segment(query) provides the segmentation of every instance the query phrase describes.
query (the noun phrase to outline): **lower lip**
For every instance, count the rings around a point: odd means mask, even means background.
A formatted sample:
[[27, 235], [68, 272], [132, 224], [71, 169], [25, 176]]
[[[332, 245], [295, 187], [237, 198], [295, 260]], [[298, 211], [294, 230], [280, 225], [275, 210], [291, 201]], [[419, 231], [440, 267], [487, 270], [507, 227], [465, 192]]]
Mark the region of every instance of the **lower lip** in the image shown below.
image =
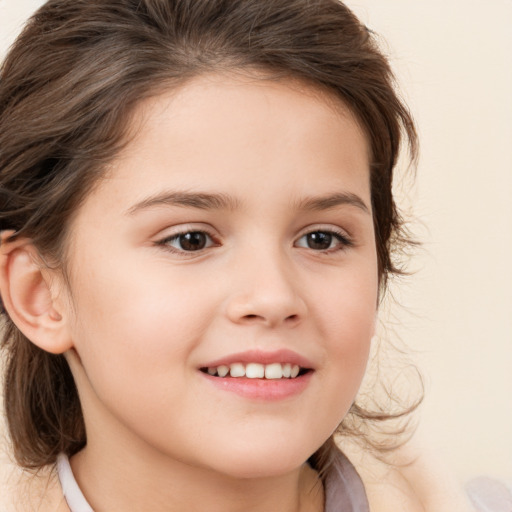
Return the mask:
[[202, 373], [207, 380], [219, 389], [230, 392], [249, 399], [265, 401], [277, 401], [296, 396], [302, 393], [309, 384], [313, 372], [311, 371], [293, 379], [252, 379], [244, 377], [239, 377], [235, 378], [231, 377], [215, 377]]

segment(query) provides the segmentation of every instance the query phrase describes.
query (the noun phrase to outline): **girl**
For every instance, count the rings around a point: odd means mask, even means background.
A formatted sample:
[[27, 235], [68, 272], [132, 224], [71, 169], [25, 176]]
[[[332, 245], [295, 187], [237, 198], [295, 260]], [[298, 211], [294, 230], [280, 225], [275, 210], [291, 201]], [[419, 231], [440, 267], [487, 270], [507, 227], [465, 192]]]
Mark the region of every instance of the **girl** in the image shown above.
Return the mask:
[[393, 171], [403, 139], [415, 159], [416, 135], [411, 116], [396, 94], [390, 69], [369, 31], [337, 0], [50, 0], [32, 19], [5, 60], [0, 81], [0, 287], [5, 319], [5, 410], [15, 458], [22, 467], [40, 471], [22, 490], [22, 501], [9, 500], [21, 510], [121, 511], [361, 511], [374, 510], [425, 510], [425, 495], [401, 477], [388, 477], [378, 495], [334, 443], [334, 434], [364, 436], [369, 421], [393, 418], [391, 413], [369, 411], [355, 401], [367, 362], [378, 306], [389, 275], [399, 272], [392, 251], [406, 242], [391, 190]]

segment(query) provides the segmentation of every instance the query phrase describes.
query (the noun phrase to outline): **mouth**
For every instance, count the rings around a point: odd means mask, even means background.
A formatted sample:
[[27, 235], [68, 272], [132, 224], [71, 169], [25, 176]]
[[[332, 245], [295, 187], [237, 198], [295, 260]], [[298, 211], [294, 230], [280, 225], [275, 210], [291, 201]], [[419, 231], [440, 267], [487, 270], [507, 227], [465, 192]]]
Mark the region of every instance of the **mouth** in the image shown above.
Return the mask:
[[296, 379], [312, 372], [311, 368], [304, 367], [291, 363], [282, 363], [276, 362], [265, 364], [254, 362], [245, 363], [241, 362], [236, 362], [228, 365], [224, 364], [217, 366], [201, 367], [200, 371], [212, 377], [224, 378], [229, 377], [237, 379], [238, 378], [254, 379], [271, 380]]
[[206, 362], [198, 368], [207, 381], [223, 393], [230, 392], [254, 402], [274, 402], [300, 396], [309, 386], [316, 369], [313, 363], [305, 357], [291, 350], [284, 349], [271, 351], [252, 350], [231, 354], [218, 359]]

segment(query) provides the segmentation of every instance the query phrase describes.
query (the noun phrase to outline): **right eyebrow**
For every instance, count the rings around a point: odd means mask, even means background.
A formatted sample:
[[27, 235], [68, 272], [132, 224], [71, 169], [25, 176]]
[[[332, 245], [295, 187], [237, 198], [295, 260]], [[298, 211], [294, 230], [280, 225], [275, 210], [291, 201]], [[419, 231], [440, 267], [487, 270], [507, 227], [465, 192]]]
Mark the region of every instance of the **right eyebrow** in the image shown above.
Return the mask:
[[310, 210], [317, 211], [328, 210], [340, 205], [349, 205], [354, 206], [366, 213], [370, 215], [371, 211], [361, 197], [353, 193], [347, 192], [339, 192], [318, 197], [309, 197], [304, 199], [299, 202], [298, 207], [303, 210]]
[[160, 206], [177, 206], [207, 210], [221, 210], [219, 209], [233, 210], [237, 209], [239, 205], [238, 201], [230, 195], [218, 193], [209, 193], [178, 191], [168, 191], [145, 198], [129, 208], [127, 214], [132, 215], [142, 210]]

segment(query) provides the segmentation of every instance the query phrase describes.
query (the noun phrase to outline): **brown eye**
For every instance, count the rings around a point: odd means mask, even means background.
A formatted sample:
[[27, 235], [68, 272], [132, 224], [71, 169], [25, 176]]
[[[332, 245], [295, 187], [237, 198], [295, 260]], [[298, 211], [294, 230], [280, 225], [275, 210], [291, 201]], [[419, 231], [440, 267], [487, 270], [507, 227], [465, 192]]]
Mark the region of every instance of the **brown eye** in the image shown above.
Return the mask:
[[162, 245], [179, 252], [189, 252], [200, 251], [213, 245], [213, 242], [209, 234], [202, 231], [191, 231], [178, 234], [167, 238], [158, 243]]
[[207, 234], [200, 232], [191, 232], [189, 233], [183, 234], [178, 237], [180, 248], [186, 251], [193, 251], [200, 250], [205, 248], [207, 244]]
[[306, 237], [307, 246], [312, 249], [317, 250], [326, 250], [330, 248], [333, 240], [333, 235], [326, 232], [322, 232], [318, 231], [320, 232], [315, 232], [307, 234]]
[[325, 230], [325, 231], [318, 230], [310, 232], [304, 235], [296, 242], [296, 246], [311, 249], [315, 251], [333, 251], [340, 250], [352, 246], [352, 243], [348, 237], [337, 232]]

